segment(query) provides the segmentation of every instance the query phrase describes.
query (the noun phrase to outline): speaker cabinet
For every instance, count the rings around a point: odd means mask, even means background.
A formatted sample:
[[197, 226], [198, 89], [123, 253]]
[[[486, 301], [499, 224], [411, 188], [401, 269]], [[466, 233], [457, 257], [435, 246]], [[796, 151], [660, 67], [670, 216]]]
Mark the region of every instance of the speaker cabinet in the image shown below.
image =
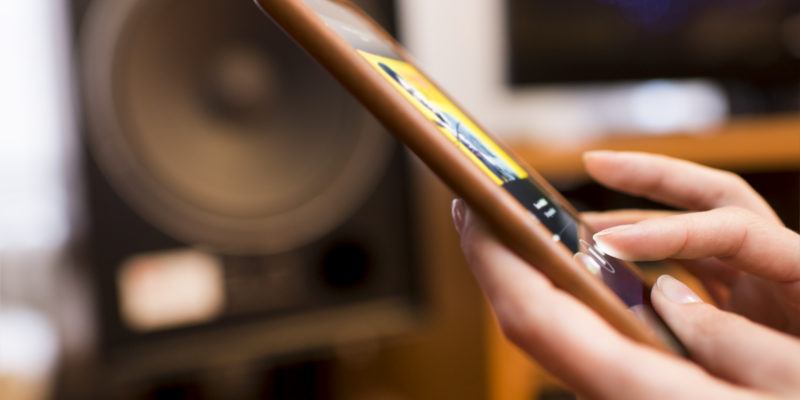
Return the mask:
[[[72, 2], [78, 43], [84, 116], [85, 255], [88, 286], [95, 300], [94, 325], [99, 393], [107, 393], [155, 377], [245, 363], [253, 360], [326, 349], [339, 344], [400, 333], [414, 326], [421, 306], [421, 275], [416, 266], [408, 165], [405, 152], [358, 103], [247, 0], [98, 0]], [[366, 0], [357, 2], [393, 30], [393, 4], [383, 0]]]

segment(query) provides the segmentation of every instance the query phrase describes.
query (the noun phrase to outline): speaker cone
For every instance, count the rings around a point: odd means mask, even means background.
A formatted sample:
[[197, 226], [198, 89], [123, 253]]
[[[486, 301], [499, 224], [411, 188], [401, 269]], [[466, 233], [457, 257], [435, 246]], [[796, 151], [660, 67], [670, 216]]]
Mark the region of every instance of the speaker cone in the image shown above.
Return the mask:
[[85, 20], [82, 46], [90, 145], [101, 168], [123, 198], [153, 224], [181, 241], [225, 252], [265, 254], [291, 250], [326, 234], [350, 216], [373, 190], [387, 166], [393, 144], [372, 117], [324, 71], [246, 0], [120, 0], [94, 2]]

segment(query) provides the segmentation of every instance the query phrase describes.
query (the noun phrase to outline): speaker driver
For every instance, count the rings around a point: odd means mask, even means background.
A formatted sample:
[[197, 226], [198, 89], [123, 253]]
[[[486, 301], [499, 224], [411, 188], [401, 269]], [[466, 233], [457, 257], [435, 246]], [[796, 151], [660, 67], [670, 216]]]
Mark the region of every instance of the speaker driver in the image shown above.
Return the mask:
[[292, 42], [248, 0], [121, 0], [95, 1], [86, 18], [83, 35], [83, 65], [91, 147], [100, 166], [121, 196], [154, 225], [180, 240], [226, 252], [260, 254], [292, 250], [325, 234], [350, 216], [374, 189], [388, 164], [393, 143], [376, 122], [346, 91]]

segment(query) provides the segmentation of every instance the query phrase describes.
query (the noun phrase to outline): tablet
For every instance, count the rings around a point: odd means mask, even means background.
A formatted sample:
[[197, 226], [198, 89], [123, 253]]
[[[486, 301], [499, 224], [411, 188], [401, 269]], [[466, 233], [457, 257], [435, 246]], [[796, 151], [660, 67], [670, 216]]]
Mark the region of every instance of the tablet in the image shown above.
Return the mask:
[[582, 221], [572, 206], [539, 175], [501, 144], [414, 65], [406, 51], [375, 22], [353, 4], [345, 0], [254, 0], [262, 9], [335, 77], [403, 143], [476, 211], [508, 246], [541, 271], [558, 287], [570, 293], [591, 308], [618, 330], [634, 340], [662, 350], [685, 354], [683, 347], [656, 314], [650, 303], [650, 285], [645, 280], [636, 265], [608, 256], [595, 246], [592, 236], [594, 232]]

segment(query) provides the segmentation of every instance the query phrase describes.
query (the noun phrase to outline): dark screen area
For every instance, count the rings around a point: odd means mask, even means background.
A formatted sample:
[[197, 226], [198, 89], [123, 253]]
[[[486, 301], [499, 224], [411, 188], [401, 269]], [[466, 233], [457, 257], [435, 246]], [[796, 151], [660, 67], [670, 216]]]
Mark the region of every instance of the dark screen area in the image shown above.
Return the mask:
[[507, 11], [509, 43], [509, 80], [514, 85], [573, 82], [592, 82], [670, 78], [690, 78], [705, 77], [715, 79], [730, 89], [772, 93], [766, 95], [776, 108], [796, 108], [800, 90], [800, 0], [507, 0]]

